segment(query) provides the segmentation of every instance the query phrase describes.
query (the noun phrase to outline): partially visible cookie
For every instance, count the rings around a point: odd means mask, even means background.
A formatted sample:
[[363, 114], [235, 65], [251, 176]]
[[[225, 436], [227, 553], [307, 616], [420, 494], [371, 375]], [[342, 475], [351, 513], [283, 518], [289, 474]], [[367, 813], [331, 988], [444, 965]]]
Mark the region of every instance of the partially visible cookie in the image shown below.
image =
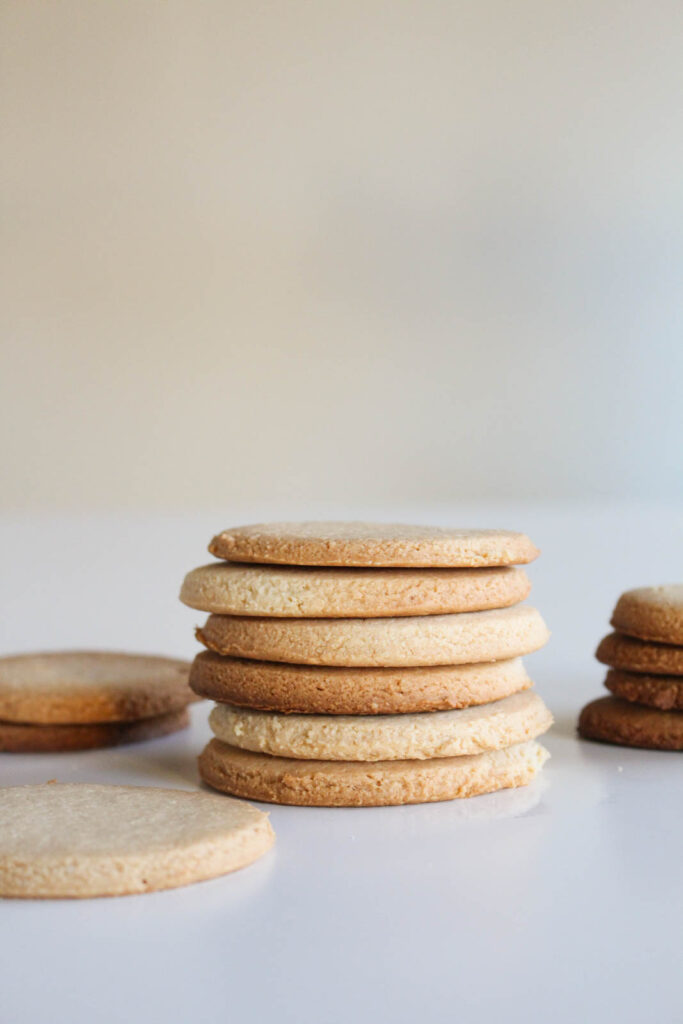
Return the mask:
[[462, 757], [442, 757], [426, 760], [395, 760], [370, 763], [289, 759], [241, 750], [214, 739], [207, 745], [199, 759], [200, 775], [207, 784], [221, 791], [262, 801], [282, 804], [316, 806], [377, 806], [421, 803], [471, 797], [507, 788], [528, 785], [538, 773], [549, 755], [539, 743], [529, 742], [497, 751]]
[[470, 665], [396, 668], [355, 668], [297, 665], [229, 657], [205, 651], [197, 655], [191, 669], [190, 684], [196, 693], [219, 702], [265, 710], [314, 714], [385, 714], [432, 711], [486, 704], [527, 689], [532, 684], [521, 660], [516, 658]]
[[625, 592], [618, 600], [610, 623], [619, 631], [646, 640], [683, 645], [683, 584], [671, 584], [658, 586], [639, 588]]
[[608, 696], [593, 701], [584, 707], [580, 715], [578, 726], [579, 734], [585, 738], [627, 746], [664, 750], [683, 750], [683, 716], [680, 712], [657, 710], [614, 697]]
[[505, 609], [456, 614], [372, 619], [282, 619], [211, 615], [204, 626], [196, 631], [197, 638], [208, 648], [218, 653], [259, 660], [306, 664], [383, 667], [468, 664], [516, 657], [536, 650], [547, 641], [549, 633], [538, 610], [526, 605], [517, 605]]
[[618, 697], [634, 702], [664, 710], [674, 710], [683, 711], [683, 677], [656, 675], [649, 675], [610, 669], [605, 680], [605, 686]]
[[216, 705], [208, 719], [216, 738], [231, 746], [288, 758], [343, 761], [419, 760], [437, 757], [451, 757], [474, 754], [506, 747], [536, 738], [551, 726], [552, 716], [539, 696], [530, 690], [489, 704], [457, 710], [413, 714], [340, 716], [283, 714], [235, 707], [223, 704]]
[[38, 725], [0, 721], [0, 752], [29, 753], [41, 753], [75, 751], [125, 745], [161, 737], [186, 728], [190, 721], [187, 709], [183, 708], [163, 715], [131, 721], [77, 724]]
[[401, 569], [337, 568], [261, 565], [219, 562], [197, 568], [185, 576], [180, 595], [181, 601], [193, 608], [221, 614], [293, 617], [372, 617], [453, 613], [506, 607], [524, 600], [530, 592], [530, 583], [523, 569], [506, 567], [485, 569]]
[[423, 567], [470, 567], [501, 566], [531, 562], [540, 553], [525, 534], [501, 530], [478, 530], [361, 522], [296, 522], [258, 524], [228, 529], [214, 537], [208, 550], [217, 557], [233, 561], [328, 566]]
[[216, 877], [250, 864], [269, 849], [275, 838], [266, 814], [243, 802], [204, 793], [164, 789], [107, 785], [49, 784], [0, 788], [0, 896], [29, 898], [110, 896], [147, 892], [180, 886]]
[[119, 722], [157, 716], [181, 709], [196, 698], [188, 685], [190, 663], [172, 658], [99, 651], [61, 651], [57, 652], [15, 655], [0, 658], [0, 720], [35, 724], [74, 724]]
[[648, 642], [616, 632], [608, 635], [600, 643], [596, 652], [596, 658], [601, 662], [617, 669], [650, 674], [677, 675], [683, 676], [683, 647], [660, 643]]

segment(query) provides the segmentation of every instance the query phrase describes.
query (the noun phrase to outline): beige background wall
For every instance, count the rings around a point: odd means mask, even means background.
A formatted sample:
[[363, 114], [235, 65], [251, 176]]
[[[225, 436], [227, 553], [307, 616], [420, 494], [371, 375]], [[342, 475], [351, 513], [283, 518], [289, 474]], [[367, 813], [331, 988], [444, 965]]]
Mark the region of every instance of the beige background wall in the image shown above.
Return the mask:
[[190, 508], [287, 499], [372, 502], [541, 497], [669, 497], [682, 494], [681, 452], [683, 211], [683, 9], [679, 2], [408, 2], [372, 0], [256, 2], [118, 2], [4, 0], [1, 29], [2, 192], [4, 201], [0, 405], [2, 452], [1, 506], [7, 509]]

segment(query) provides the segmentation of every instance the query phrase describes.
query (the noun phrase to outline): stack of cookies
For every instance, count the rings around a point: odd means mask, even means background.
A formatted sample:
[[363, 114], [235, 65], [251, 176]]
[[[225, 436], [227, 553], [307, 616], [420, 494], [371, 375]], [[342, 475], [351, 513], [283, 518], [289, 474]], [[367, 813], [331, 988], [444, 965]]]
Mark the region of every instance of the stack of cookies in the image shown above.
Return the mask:
[[534, 693], [520, 657], [543, 646], [549, 635], [539, 612], [521, 603], [530, 591], [529, 579], [516, 564], [529, 562], [539, 553], [525, 535], [506, 531], [462, 530], [360, 523], [262, 524], [228, 530], [214, 538], [208, 549], [222, 561], [193, 570], [184, 580], [180, 600], [211, 615], [196, 635], [208, 650], [196, 656], [189, 683], [197, 693], [218, 701], [209, 720], [215, 736], [200, 757], [200, 775], [210, 786], [231, 794], [278, 803], [329, 806], [354, 806], [414, 803], [470, 796], [529, 783], [548, 755], [535, 740], [553, 721], [541, 698]]
[[597, 660], [609, 666], [604, 686], [614, 695], [592, 701], [582, 710], [579, 721], [579, 732], [585, 738], [634, 747], [674, 750], [683, 750], [683, 583], [634, 589], [626, 592], [618, 600], [611, 621], [615, 631], [602, 640], [596, 652]]
[[189, 666], [187, 662], [161, 657], [97, 651], [66, 651], [40, 654], [26, 654], [0, 658], [0, 752], [51, 752], [80, 750], [122, 745], [167, 735], [189, 725], [188, 704], [197, 698], [188, 685]]

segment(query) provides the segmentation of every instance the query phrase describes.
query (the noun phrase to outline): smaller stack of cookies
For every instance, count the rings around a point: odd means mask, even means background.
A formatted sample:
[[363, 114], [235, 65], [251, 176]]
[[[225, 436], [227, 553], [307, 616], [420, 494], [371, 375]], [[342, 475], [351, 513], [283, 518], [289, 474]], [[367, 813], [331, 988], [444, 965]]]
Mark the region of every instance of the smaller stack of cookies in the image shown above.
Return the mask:
[[0, 751], [22, 753], [75, 751], [128, 744], [167, 735], [189, 726], [188, 704], [197, 699], [188, 684], [189, 666], [187, 662], [163, 657], [98, 651], [63, 651], [59, 652], [15, 655], [0, 658]]
[[617, 602], [611, 621], [615, 630], [602, 640], [596, 652], [597, 659], [609, 667], [604, 685], [613, 695], [592, 701], [582, 710], [579, 721], [579, 734], [585, 738], [622, 745], [652, 749], [683, 750], [683, 583], [634, 589], [624, 593]]
[[279, 803], [330, 806], [364, 806], [452, 799], [526, 784], [537, 774], [548, 754], [535, 740], [553, 721], [541, 698], [534, 693], [520, 657], [544, 645], [549, 634], [537, 610], [521, 603], [531, 590], [529, 580], [518, 564], [531, 561], [539, 553], [525, 535], [508, 531], [464, 530], [363, 523], [295, 523], [239, 527], [217, 535], [208, 549], [222, 561], [193, 570], [184, 580], [180, 600], [211, 615], [196, 635], [208, 650], [196, 656], [189, 683], [197, 693], [218, 701], [209, 720], [215, 736], [200, 757], [200, 775], [209, 785], [234, 795]]

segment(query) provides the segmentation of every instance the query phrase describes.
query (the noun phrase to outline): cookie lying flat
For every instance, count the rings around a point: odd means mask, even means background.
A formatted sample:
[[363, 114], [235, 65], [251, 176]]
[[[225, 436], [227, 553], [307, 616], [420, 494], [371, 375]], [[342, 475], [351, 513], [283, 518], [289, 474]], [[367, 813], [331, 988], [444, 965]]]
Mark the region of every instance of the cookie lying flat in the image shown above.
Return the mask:
[[74, 725], [37, 725], [0, 721], [0, 752], [39, 753], [75, 751], [125, 745], [161, 737], [185, 728], [190, 724], [189, 714], [186, 707], [163, 715], [133, 721], [78, 724]]
[[596, 658], [603, 663], [615, 668], [623, 670], [650, 674], [679, 675], [683, 676], [683, 647], [659, 643], [648, 642], [615, 632], [608, 635], [600, 643], [596, 652]]
[[507, 607], [525, 599], [530, 591], [530, 583], [524, 571], [516, 568], [468, 569], [378, 569], [248, 565], [236, 563], [214, 563], [194, 569], [185, 577], [180, 594], [181, 601], [193, 608], [220, 614], [294, 617], [367, 617], [448, 613]]
[[377, 806], [421, 803], [471, 797], [502, 789], [527, 785], [540, 770], [549, 754], [538, 743], [530, 742], [497, 751], [470, 756], [408, 761], [396, 760], [370, 763], [287, 759], [242, 750], [213, 739], [199, 757], [200, 775], [206, 783], [221, 791], [272, 803], [312, 806]]
[[307, 664], [379, 667], [464, 664], [512, 658], [535, 651], [547, 641], [549, 633], [538, 611], [526, 605], [516, 605], [511, 608], [459, 614], [377, 619], [274, 619], [211, 615], [203, 628], [197, 629], [196, 636], [206, 647], [219, 653], [260, 660]]
[[257, 524], [226, 530], [214, 537], [208, 550], [217, 557], [239, 562], [250, 562], [328, 566], [422, 567], [470, 567], [501, 566], [531, 562], [540, 553], [524, 534], [500, 530], [469, 530], [434, 527], [360, 522], [297, 522]]
[[619, 631], [646, 640], [683, 645], [683, 584], [671, 584], [640, 588], [625, 592], [618, 600], [610, 623]]
[[579, 734], [585, 738], [627, 746], [665, 750], [683, 750], [683, 716], [680, 712], [657, 710], [609, 696], [590, 702], [581, 712], [578, 726]]
[[171, 888], [212, 878], [248, 865], [268, 850], [275, 839], [267, 815], [243, 802], [200, 793], [141, 787], [50, 783], [0, 789], [0, 897], [87, 897], [131, 894]]
[[532, 684], [519, 658], [471, 665], [400, 668], [350, 668], [296, 665], [228, 657], [206, 651], [197, 655], [191, 669], [190, 684], [198, 694], [220, 702], [265, 710], [314, 714], [386, 714], [442, 710], [489, 703], [527, 689]]
[[665, 710], [674, 710], [683, 711], [683, 678], [674, 676], [640, 674], [611, 669], [607, 674], [605, 686], [618, 697], [641, 704]]
[[209, 718], [211, 728], [218, 740], [235, 747], [282, 757], [321, 760], [356, 761], [410, 760], [468, 755], [501, 748], [533, 739], [548, 729], [552, 723], [552, 716], [539, 696], [530, 690], [490, 704], [458, 710], [439, 711], [417, 714], [340, 716], [281, 714], [234, 707], [222, 704], [215, 706]]
[[116, 722], [156, 716], [183, 708], [195, 698], [188, 684], [190, 666], [187, 662], [169, 658], [97, 651], [64, 651], [50, 653], [18, 655], [0, 658], [0, 720], [36, 724], [74, 724]]

